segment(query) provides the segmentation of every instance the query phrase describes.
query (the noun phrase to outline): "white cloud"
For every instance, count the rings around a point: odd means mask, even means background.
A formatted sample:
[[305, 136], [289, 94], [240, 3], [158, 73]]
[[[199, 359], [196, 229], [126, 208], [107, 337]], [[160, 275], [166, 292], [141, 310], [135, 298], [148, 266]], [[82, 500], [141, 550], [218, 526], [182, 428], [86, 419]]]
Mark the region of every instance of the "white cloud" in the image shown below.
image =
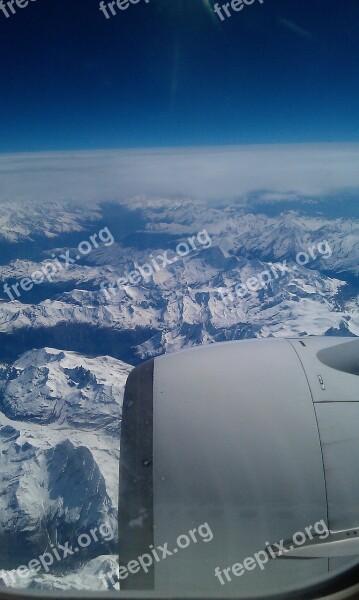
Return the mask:
[[213, 148], [156, 149], [152, 150], [76, 152], [57, 153], [0, 155], [0, 201], [38, 199], [45, 201], [70, 200], [85, 202], [118, 199], [135, 195], [166, 196], [181, 195], [206, 199], [211, 201], [243, 197], [257, 191], [269, 192], [268, 200], [287, 200], [299, 196], [318, 197], [347, 189], [359, 188], [359, 144], [314, 144], [310, 145], [272, 145]]

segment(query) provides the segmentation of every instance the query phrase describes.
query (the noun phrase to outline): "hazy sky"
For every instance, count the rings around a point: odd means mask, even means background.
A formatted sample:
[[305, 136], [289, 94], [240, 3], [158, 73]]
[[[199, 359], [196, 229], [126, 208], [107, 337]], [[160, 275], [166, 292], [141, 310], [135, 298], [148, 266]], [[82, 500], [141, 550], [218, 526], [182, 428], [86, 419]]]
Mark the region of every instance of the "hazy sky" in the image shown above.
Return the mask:
[[231, 144], [342, 141], [359, 141], [358, 105], [359, 101], [359, 0], [272, 0], [256, 1], [222, 23], [212, 12], [213, 0], [152, 0], [147, 4], [142, 0], [108, 20], [99, 10], [99, 0], [37, 0], [8, 18], [0, 11], [1, 76], [2, 80], [0, 111], [0, 152], [16, 151]]
[[0, 201], [37, 199], [46, 202], [54, 200], [72, 200], [80, 202], [118, 200], [136, 195], [170, 197], [183, 195], [213, 202], [228, 199], [241, 200], [258, 191], [263, 199], [269, 201], [294, 200], [299, 197], [318, 198], [348, 190], [359, 190], [359, 144], [327, 144], [323, 145], [308, 145], [246, 146], [221, 150], [217, 148], [166, 150], [49, 153], [0, 156]]

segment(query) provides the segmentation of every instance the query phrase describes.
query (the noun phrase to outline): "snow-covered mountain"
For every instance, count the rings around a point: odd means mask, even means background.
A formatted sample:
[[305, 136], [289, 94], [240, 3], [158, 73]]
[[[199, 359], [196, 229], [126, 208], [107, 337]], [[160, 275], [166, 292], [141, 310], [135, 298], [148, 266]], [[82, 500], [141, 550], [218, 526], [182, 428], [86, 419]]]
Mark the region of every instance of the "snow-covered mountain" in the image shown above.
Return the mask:
[[0, 406], [3, 413], [12, 420], [48, 425], [55, 423], [62, 426], [101, 431], [105, 434], [119, 436], [121, 412], [120, 407], [123, 389], [129, 370], [128, 366], [109, 357], [99, 357], [94, 360], [71, 353], [45, 348], [41, 350], [29, 351], [11, 366], [0, 370]]
[[[143, 279], [136, 285], [117, 286], [116, 280], [131, 269], [131, 249], [115, 246], [109, 255], [110, 265], [119, 265], [118, 255], [126, 256], [120, 267], [89, 265], [78, 270], [78, 280], [75, 288], [35, 304], [24, 304], [21, 300], [0, 304], [0, 339], [5, 346], [9, 339], [19, 340], [18, 346], [24, 351], [34, 344], [54, 345], [56, 336], [65, 348], [96, 354], [98, 348], [88, 338], [99, 336], [111, 345], [111, 354], [134, 364], [139, 360], [160, 352], [179, 349], [200, 343], [251, 336], [325, 334], [332, 330], [345, 331], [350, 335], [358, 335], [357, 290], [349, 283], [335, 276], [323, 273], [318, 267], [296, 265], [293, 260], [288, 262], [289, 270], [277, 269], [278, 274], [262, 289], [243, 298], [234, 295], [235, 302], [224, 303], [220, 292], [231, 291], [232, 297], [236, 285], [247, 281], [277, 264], [257, 258], [250, 259], [238, 253], [232, 256], [218, 246], [198, 251], [158, 272], [149, 280]], [[84, 272], [92, 278], [94, 290], [81, 289], [81, 277]], [[74, 333], [69, 345], [64, 336], [72, 327]], [[140, 265], [145, 263], [148, 252], [142, 251]], [[105, 292], [99, 288], [101, 284], [113, 289]], [[81, 332], [77, 340], [74, 332]], [[121, 349], [126, 342], [126, 349]]]
[[[79, 535], [108, 522], [113, 531], [117, 531], [118, 480], [121, 409], [125, 382], [132, 367], [110, 357], [87, 358], [72, 352], [64, 352], [49, 348], [27, 352], [11, 366], [3, 366], [0, 371], [0, 476], [1, 498], [0, 511], [1, 553], [1, 565], [9, 569], [25, 564], [49, 549], [50, 545], [69, 543], [74, 546]], [[84, 562], [85, 558], [117, 552], [117, 543], [115, 537], [112, 541], [93, 543], [78, 555], [78, 560]]]
[[[292, 210], [271, 217], [264, 211], [251, 212], [241, 204], [218, 206], [190, 199], [132, 198], [117, 204], [91, 206], [83, 209], [69, 203], [46, 208], [36, 203], [0, 206], [0, 246], [5, 248], [0, 267], [0, 515], [1, 565], [9, 572], [46, 551], [52, 544], [75, 543], [79, 535], [107, 521], [116, 531], [121, 410], [125, 381], [134, 364], [152, 356], [201, 344], [251, 337], [319, 335], [359, 335], [358, 287], [359, 221], [354, 218], [328, 218], [317, 209], [310, 214]], [[56, 572], [29, 574], [20, 585], [61, 589], [102, 589], [99, 573], [115, 565], [117, 548], [113, 540], [83, 549], [60, 578]], [[175, 255], [176, 246], [205, 229], [212, 243], [198, 245], [185, 256], [155, 271], [152, 277], [118, 287], [117, 281], [156, 256]], [[67, 268], [57, 270], [53, 276], [10, 300], [3, 285], [12, 286], [42, 269], [46, 261], [61, 254], [75, 259]], [[115, 237], [115, 244], [99, 246], [77, 260], [77, 245], [105, 225]], [[257, 290], [237, 296], [236, 289], [264, 273], [272, 273], [267, 282]], [[306, 264], [298, 264], [297, 255], [304, 252], [311, 258]]]
[[17, 243], [38, 237], [50, 238], [55, 239], [62, 234], [84, 231], [86, 226], [90, 222], [99, 220], [100, 212], [95, 205], [84, 207], [77, 206], [73, 203], [69, 202], [60, 202], [42, 203], [27, 199], [15, 201], [12, 199], [7, 199], [1, 198], [0, 229], [0, 242], [4, 241], [9, 242]]
[[7, 572], [8, 587], [26, 588], [31, 588], [31, 590], [48, 591], [59, 591], [63, 592], [77, 590], [93, 592], [94, 591], [119, 590], [120, 586], [119, 579], [117, 575], [119, 567], [118, 562], [118, 555], [100, 555], [95, 558], [88, 560], [83, 564], [64, 572], [57, 574], [52, 571], [45, 573], [37, 573], [31, 570], [27, 573], [24, 573], [24, 578], [19, 578], [14, 570]]

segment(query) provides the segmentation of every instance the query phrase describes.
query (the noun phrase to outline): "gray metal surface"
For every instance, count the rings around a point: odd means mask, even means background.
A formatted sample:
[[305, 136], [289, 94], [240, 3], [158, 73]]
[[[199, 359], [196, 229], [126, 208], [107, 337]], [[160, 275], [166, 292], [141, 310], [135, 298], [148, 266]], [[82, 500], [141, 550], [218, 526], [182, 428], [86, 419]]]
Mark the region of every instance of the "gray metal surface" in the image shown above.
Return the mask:
[[[167, 542], [171, 548], [177, 536], [207, 521], [214, 535], [212, 542], [192, 544], [156, 566], [155, 585], [157, 590], [210, 590], [217, 586], [224, 593], [214, 575], [215, 566], [227, 567], [262, 549], [266, 543], [288, 538], [327, 516], [327, 509], [322, 458], [316, 419], [309, 386], [296, 352], [287, 340], [273, 339], [216, 344], [155, 359], [154, 380], [154, 502], [155, 545]], [[262, 572], [259, 568], [227, 584], [226, 593], [248, 594], [275, 591], [280, 583], [281, 589], [327, 572], [328, 559], [315, 559], [307, 561], [273, 561]]]
[[[347, 402], [359, 401], [359, 338], [323, 337], [310, 337], [302, 339], [290, 339], [289, 341], [298, 354], [307, 375], [314, 402]], [[323, 386], [320, 381], [319, 377], [323, 380]]]
[[322, 445], [328, 497], [328, 506], [329, 526], [331, 530], [338, 531], [345, 529], [352, 529], [357, 527], [359, 531], [359, 402], [349, 403], [338, 402], [334, 403], [316, 404], [316, 408]]

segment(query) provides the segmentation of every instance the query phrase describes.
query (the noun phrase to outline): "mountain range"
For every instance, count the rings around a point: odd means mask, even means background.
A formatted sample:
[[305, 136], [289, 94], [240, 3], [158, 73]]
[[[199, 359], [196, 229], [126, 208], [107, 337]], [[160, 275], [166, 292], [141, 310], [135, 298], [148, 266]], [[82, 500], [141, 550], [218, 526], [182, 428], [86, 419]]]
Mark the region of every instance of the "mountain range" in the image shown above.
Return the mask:
[[[1, 564], [8, 574], [58, 543], [76, 544], [78, 536], [107, 521], [117, 531], [118, 474], [122, 400], [127, 376], [135, 365], [154, 356], [208, 343], [253, 337], [321, 335], [359, 336], [358, 294], [359, 224], [357, 218], [326, 218], [324, 204], [314, 203], [310, 211], [296, 209], [270, 214], [265, 205], [255, 212], [239, 203], [226, 206], [185, 198], [172, 199], [135, 197], [121, 202], [92, 203], [85, 207], [67, 202], [46, 206], [33, 200], [27, 204], [5, 202], [0, 205], [0, 482]], [[92, 544], [77, 554], [61, 572], [35, 573], [21, 581], [22, 586], [74, 589], [87, 585], [93, 589], [103, 585], [96, 574], [116, 563], [116, 540]], [[205, 229], [212, 243], [206, 247], [198, 243], [189, 253], [134, 284], [117, 285], [117, 280], [158, 255], [175, 256], [177, 246]], [[74, 259], [68, 267], [11, 301], [4, 288], [31, 276], [53, 257], [66, 254]], [[108, 227], [115, 240], [110, 246], [100, 245], [78, 260], [78, 245], [103, 227]], [[238, 297], [233, 290], [265, 272], [273, 273], [269, 280], [257, 290]], [[299, 262], [305, 252], [309, 259], [304, 265]]]

